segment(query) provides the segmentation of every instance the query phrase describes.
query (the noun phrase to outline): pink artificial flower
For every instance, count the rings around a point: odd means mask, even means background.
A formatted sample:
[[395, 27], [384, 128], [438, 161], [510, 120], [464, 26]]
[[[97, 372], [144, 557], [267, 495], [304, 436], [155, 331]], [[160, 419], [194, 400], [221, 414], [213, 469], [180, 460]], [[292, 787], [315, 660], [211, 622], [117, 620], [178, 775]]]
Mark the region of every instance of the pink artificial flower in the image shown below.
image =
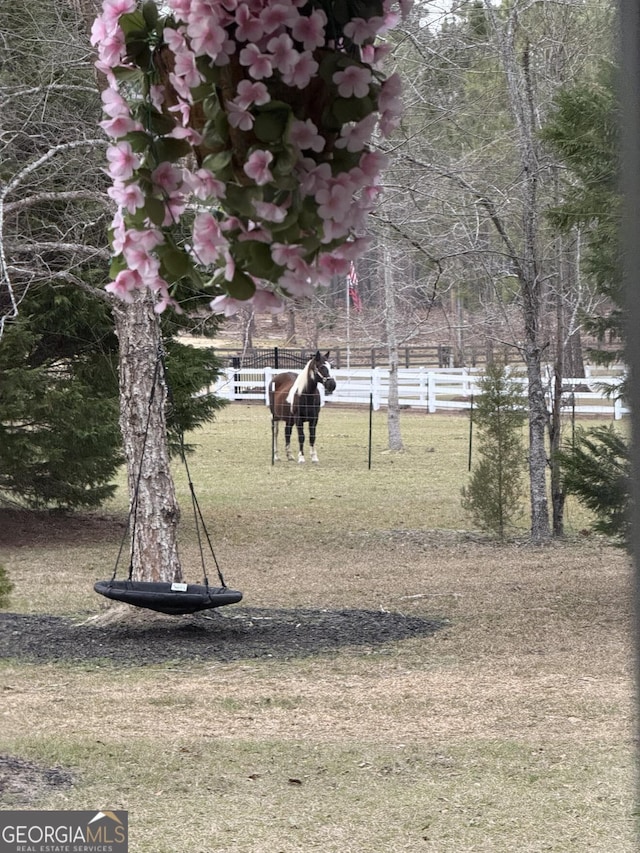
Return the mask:
[[350, 268], [350, 261], [345, 258], [337, 256], [333, 252], [319, 255], [317, 264], [320, 271], [325, 275], [334, 276], [346, 277]]
[[102, 18], [107, 24], [112, 23], [116, 23], [121, 16], [135, 11], [137, 5], [136, 0], [104, 0], [102, 7]]
[[287, 215], [287, 209], [281, 206], [272, 203], [254, 200], [253, 202], [253, 206], [259, 218], [267, 221], [268, 222], [273, 222], [277, 224], [283, 222]]
[[373, 134], [377, 120], [376, 115], [373, 113], [360, 121], [354, 124], [343, 126], [341, 133], [335, 144], [337, 148], [345, 148], [350, 152], [354, 152], [361, 151], [370, 140]]
[[163, 227], [168, 227], [178, 223], [187, 206], [187, 200], [183, 193], [177, 192], [172, 194], [164, 200], [165, 208], [165, 215], [162, 223]]
[[301, 42], [306, 50], [312, 50], [325, 44], [325, 27], [327, 23], [327, 17], [324, 11], [316, 9], [309, 16], [303, 15], [299, 15], [291, 30], [292, 37], [297, 42]]
[[90, 37], [90, 44], [93, 46], [97, 45], [107, 37], [109, 30], [105, 21], [102, 16], [98, 16], [94, 21], [92, 25]]
[[249, 302], [256, 313], [281, 314], [285, 309], [285, 302], [279, 295], [267, 289], [258, 287]]
[[254, 82], [247, 80], [242, 80], [238, 83], [237, 90], [237, 95], [233, 102], [241, 109], [245, 110], [253, 104], [260, 105], [268, 103], [271, 99], [270, 95], [265, 84], [261, 82]]
[[207, 265], [215, 263], [218, 259], [222, 249], [226, 248], [227, 244], [226, 238], [222, 234], [219, 223], [211, 213], [201, 213], [195, 218], [193, 226], [193, 252], [198, 262]]
[[360, 159], [359, 166], [366, 177], [376, 180], [379, 175], [388, 165], [388, 157], [381, 152], [375, 151], [366, 151]]
[[130, 269], [125, 269], [118, 273], [114, 281], [106, 285], [105, 289], [125, 302], [130, 303], [133, 301], [133, 291], [140, 289], [145, 285], [138, 272]]
[[402, 82], [399, 74], [396, 72], [389, 76], [382, 85], [378, 98], [378, 108], [380, 112], [391, 111], [400, 113], [402, 107], [402, 103], [401, 99], [402, 91]]
[[289, 244], [273, 243], [271, 247], [271, 254], [275, 263], [289, 269], [296, 269], [302, 258], [302, 254], [303, 250], [301, 246], [297, 245]]
[[190, 88], [196, 88], [205, 78], [197, 68], [196, 63], [196, 54], [188, 50], [181, 50], [175, 57], [174, 75], [183, 79], [185, 84]]
[[120, 142], [108, 148], [106, 154], [109, 164], [108, 171], [113, 180], [120, 180], [125, 181], [132, 177], [134, 170], [140, 166], [140, 160], [138, 156], [134, 154], [130, 143], [126, 142]]
[[280, 3], [272, 3], [266, 4], [260, 15], [260, 20], [265, 34], [269, 34], [286, 27], [290, 27], [295, 21], [298, 16], [297, 10], [290, 3], [282, 2]]
[[301, 299], [310, 297], [314, 289], [314, 285], [310, 278], [310, 270], [302, 271], [286, 270], [278, 281], [278, 285], [292, 297]]
[[166, 97], [165, 86], [158, 84], [152, 84], [149, 88], [149, 95], [152, 105], [159, 111], [161, 111]]
[[186, 49], [188, 49], [184, 35], [179, 31], [170, 27], [166, 27], [163, 32], [163, 39], [173, 54], [177, 54]]
[[294, 66], [282, 75], [283, 81], [288, 85], [303, 89], [307, 87], [311, 79], [319, 69], [319, 63], [313, 58], [313, 54], [309, 51], [299, 54]]
[[202, 200], [206, 200], [210, 198], [224, 198], [226, 191], [224, 183], [214, 178], [210, 171], [203, 169], [199, 169], [194, 173], [185, 172], [184, 179], [196, 197]]
[[267, 49], [272, 55], [272, 64], [278, 69], [281, 74], [287, 74], [293, 71], [299, 59], [299, 53], [295, 48], [289, 35], [284, 33], [269, 40], [267, 44]]
[[332, 76], [333, 82], [337, 85], [340, 96], [347, 98], [352, 96], [358, 98], [362, 98], [368, 95], [372, 77], [371, 71], [367, 68], [362, 67], [355, 65], [350, 65], [345, 70], [336, 72]]
[[216, 297], [210, 302], [209, 306], [212, 313], [222, 315], [226, 317], [231, 317], [247, 306], [247, 302], [238, 300], [226, 295], [221, 295]]
[[252, 152], [244, 166], [244, 171], [258, 186], [262, 186], [273, 180], [273, 176], [269, 168], [269, 166], [273, 160], [273, 154], [269, 151], [259, 149]]
[[263, 24], [259, 18], [253, 16], [247, 5], [242, 4], [237, 8], [236, 15], [236, 22], [237, 26], [235, 35], [236, 41], [254, 43], [259, 41], [264, 36], [264, 29]]
[[289, 140], [301, 150], [312, 150], [319, 154], [325, 148], [325, 139], [318, 133], [318, 129], [311, 119], [304, 121], [294, 119], [291, 125], [289, 136]]
[[102, 93], [101, 97], [103, 104], [103, 110], [105, 114], [113, 118], [123, 116], [130, 117], [130, 107], [126, 100], [122, 97], [118, 91], [111, 88], [106, 88]]
[[170, 162], [164, 161], [157, 168], [152, 171], [151, 176], [155, 189], [161, 190], [168, 194], [175, 192], [182, 185], [182, 171]]
[[345, 218], [351, 204], [351, 192], [346, 188], [338, 184], [335, 184], [330, 187], [321, 189], [317, 192], [315, 197], [318, 204], [318, 213], [322, 219], [340, 222]]
[[178, 18], [184, 21], [188, 19], [191, 9], [192, 0], [167, 0], [167, 4], [175, 13]]
[[224, 29], [211, 20], [211, 11], [208, 9], [195, 18], [192, 15], [187, 31], [191, 41], [191, 46], [196, 55], [206, 55], [215, 59], [222, 52], [227, 37]]
[[357, 17], [352, 19], [344, 26], [344, 34], [355, 43], [360, 45], [375, 38], [382, 29], [384, 25], [384, 18], [377, 16], [372, 16], [371, 18], [365, 19]]
[[123, 115], [99, 122], [99, 126], [104, 130], [107, 135], [113, 138], [120, 138], [127, 135], [130, 132], [143, 129], [142, 125], [129, 117]]
[[271, 77], [273, 72], [272, 62], [272, 58], [266, 54], [262, 54], [259, 48], [254, 44], [249, 44], [239, 53], [239, 60], [241, 65], [248, 67], [249, 73], [254, 80], [260, 80], [266, 78]]
[[169, 138], [185, 139], [195, 146], [202, 144], [203, 138], [202, 134], [190, 127], [185, 127], [177, 126], [169, 133], [165, 136]]
[[137, 271], [143, 280], [148, 279], [155, 278], [158, 273], [160, 263], [158, 258], [150, 253], [143, 243], [130, 243], [124, 247], [123, 254], [125, 258], [129, 269]]
[[145, 197], [139, 184], [136, 182], [125, 184], [117, 180], [112, 187], [108, 188], [107, 193], [119, 206], [125, 208], [131, 215], [138, 209], [144, 206], [145, 202]]
[[109, 35], [98, 44], [98, 57], [108, 67], [113, 68], [119, 65], [123, 59], [125, 48], [125, 35], [119, 27], [113, 34]]
[[380, 43], [375, 45], [371, 44], [365, 45], [361, 47], [361, 55], [362, 61], [374, 67], [380, 67], [391, 51], [392, 47], [390, 43]]
[[230, 125], [244, 131], [249, 131], [253, 127], [254, 121], [254, 116], [247, 110], [239, 106], [235, 102], [231, 101], [227, 103], [227, 117]]
[[134, 228], [130, 228], [126, 232], [123, 245], [123, 251], [135, 246], [147, 252], [151, 252], [156, 247], [164, 242], [164, 238], [161, 232], [157, 229], [151, 228], [140, 230]]
[[315, 195], [319, 189], [325, 188], [332, 177], [331, 166], [327, 163], [323, 163], [319, 165], [311, 158], [305, 157], [298, 164], [296, 170], [300, 184], [300, 189], [303, 195]]

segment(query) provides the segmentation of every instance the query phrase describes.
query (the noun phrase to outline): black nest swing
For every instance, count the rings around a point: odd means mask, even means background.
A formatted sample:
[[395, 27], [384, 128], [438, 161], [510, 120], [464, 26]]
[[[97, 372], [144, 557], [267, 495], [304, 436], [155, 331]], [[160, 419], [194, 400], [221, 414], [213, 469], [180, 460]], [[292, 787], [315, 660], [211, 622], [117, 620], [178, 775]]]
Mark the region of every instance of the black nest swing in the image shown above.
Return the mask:
[[[191, 495], [203, 575], [203, 584], [136, 581], [132, 580], [133, 568], [133, 545], [127, 580], [116, 580], [119, 563], [129, 528], [131, 532], [131, 540], [135, 544], [135, 534], [139, 487], [155, 390], [159, 377], [160, 366], [164, 369], [163, 351], [159, 347], [149, 405], [139, 469], [131, 508], [127, 525], [116, 560], [112, 576], [109, 580], [96, 581], [94, 591], [108, 598], [137, 607], [173, 615], [186, 615], [239, 602], [243, 597], [240, 591], [229, 589], [226, 585], [221, 571], [199, 506], [186, 457], [183, 434], [181, 436], [180, 456], [185, 467]], [[201, 531], [206, 538], [220, 583], [219, 587], [210, 586], [207, 576]]]

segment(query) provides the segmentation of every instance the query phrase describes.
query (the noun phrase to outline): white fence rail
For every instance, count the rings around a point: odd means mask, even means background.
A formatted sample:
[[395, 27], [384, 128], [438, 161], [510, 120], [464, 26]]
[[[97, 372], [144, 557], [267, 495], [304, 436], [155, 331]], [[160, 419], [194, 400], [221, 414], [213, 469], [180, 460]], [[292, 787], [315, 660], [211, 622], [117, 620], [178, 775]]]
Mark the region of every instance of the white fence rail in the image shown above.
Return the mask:
[[[482, 377], [481, 369], [447, 369], [420, 368], [416, 369], [398, 369], [399, 402], [402, 407], [424, 410], [429, 413], [469, 409], [474, 395], [481, 394], [478, 382]], [[364, 369], [337, 369], [332, 372], [338, 386], [330, 397], [323, 398], [323, 403], [372, 405], [375, 410], [388, 405], [389, 372], [386, 368]], [[619, 384], [620, 377], [599, 377], [564, 379], [562, 403], [564, 410], [579, 415], [597, 415], [619, 419], [630, 412], [620, 401], [607, 396], [602, 386]], [[273, 376], [280, 371], [269, 368], [257, 369], [242, 369], [226, 368], [210, 391], [223, 398], [234, 401], [243, 400], [258, 400], [268, 404], [268, 392]], [[526, 387], [526, 380], [521, 379], [522, 385]], [[549, 385], [549, 406], [551, 401]]]

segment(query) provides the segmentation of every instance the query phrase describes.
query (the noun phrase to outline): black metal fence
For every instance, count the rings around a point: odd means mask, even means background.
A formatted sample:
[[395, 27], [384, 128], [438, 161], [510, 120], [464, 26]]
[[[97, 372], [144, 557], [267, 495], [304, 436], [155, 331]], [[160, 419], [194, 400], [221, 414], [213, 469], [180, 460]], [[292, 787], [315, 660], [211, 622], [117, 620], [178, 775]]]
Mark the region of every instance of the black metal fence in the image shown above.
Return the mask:
[[[217, 349], [217, 354], [222, 360], [224, 365], [238, 369], [271, 367], [275, 369], [301, 369], [314, 354], [304, 349], [275, 347], [271, 348], [248, 348], [244, 353], [230, 349]], [[384, 347], [338, 347], [330, 350], [330, 360], [336, 369], [351, 368], [365, 368], [388, 367], [388, 350]], [[410, 368], [415, 367], [436, 367], [445, 368], [454, 366], [452, 348], [444, 345], [404, 347], [399, 350], [400, 367]]]

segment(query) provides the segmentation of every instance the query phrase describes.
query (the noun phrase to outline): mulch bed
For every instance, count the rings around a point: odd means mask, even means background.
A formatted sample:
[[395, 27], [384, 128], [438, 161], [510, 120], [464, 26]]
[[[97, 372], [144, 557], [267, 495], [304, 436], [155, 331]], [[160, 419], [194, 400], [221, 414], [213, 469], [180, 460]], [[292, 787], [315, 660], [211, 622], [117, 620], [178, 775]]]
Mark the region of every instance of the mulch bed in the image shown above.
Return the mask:
[[415, 637], [432, 635], [443, 625], [439, 622], [393, 612], [362, 610], [266, 609], [233, 607], [203, 615], [174, 617], [121, 606], [122, 610], [113, 609], [118, 617], [110, 620], [101, 616], [81, 622], [60, 616], [6, 613], [0, 613], [0, 658], [31, 661], [108, 662], [118, 665], [149, 665], [177, 661], [231, 661], [260, 658], [286, 659], [336, 651], [348, 647], [379, 648], [386, 644]]

